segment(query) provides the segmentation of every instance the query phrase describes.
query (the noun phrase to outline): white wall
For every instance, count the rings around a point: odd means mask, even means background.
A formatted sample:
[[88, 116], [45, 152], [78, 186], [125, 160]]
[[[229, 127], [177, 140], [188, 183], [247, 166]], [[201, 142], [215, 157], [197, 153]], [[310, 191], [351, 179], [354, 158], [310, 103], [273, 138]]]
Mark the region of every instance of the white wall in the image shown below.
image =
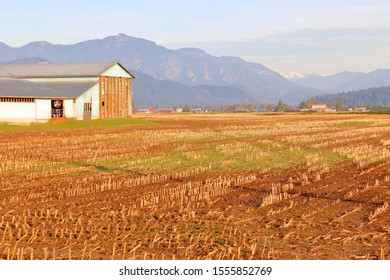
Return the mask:
[[13, 120], [18, 120], [22, 121], [25, 119], [26, 121], [30, 121], [35, 120], [35, 106], [36, 106], [34, 102], [0, 102], [0, 118], [2, 121]]
[[131, 78], [131, 74], [130, 76], [122, 67], [117, 64], [116, 64], [101, 74], [101, 76], [121, 77]]
[[64, 100], [64, 116], [67, 118], [76, 118], [76, 115], [74, 111], [74, 101], [72, 100]]
[[89, 99], [93, 100], [92, 101], [92, 119], [96, 119], [100, 117], [99, 90], [99, 84], [97, 84], [85, 92], [80, 96], [76, 99], [76, 105], [77, 111], [76, 113], [78, 121], [83, 119], [84, 107], [84, 100]]
[[35, 101], [36, 109], [36, 119], [39, 120], [50, 120], [51, 118], [51, 100], [36, 99]]

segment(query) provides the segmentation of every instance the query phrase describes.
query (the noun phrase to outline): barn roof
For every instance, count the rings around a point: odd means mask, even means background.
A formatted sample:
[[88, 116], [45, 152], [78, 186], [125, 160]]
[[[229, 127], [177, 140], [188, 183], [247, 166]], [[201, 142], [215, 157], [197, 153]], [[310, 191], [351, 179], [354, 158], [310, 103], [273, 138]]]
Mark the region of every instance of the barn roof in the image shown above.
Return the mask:
[[45, 63], [23, 64], [0, 64], [0, 77], [19, 78], [51, 77], [94, 77], [98, 76], [113, 66], [117, 64], [123, 68], [129, 75], [133, 77], [133, 75], [124, 67], [120, 63], [116, 62], [86, 62], [82, 63]]
[[54, 90], [58, 92], [62, 92], [63, 94], [62, 98], [63, 97], [70, 97], [75, 98], [79, 96], [86, 91], [95, 85], [99, 83], [97, 82], [90, 81], [87, 81], [83, 82], [35, 82], [35, 84], [40, 85], [40, 86]]
[[0, 97], [15, 97], [38, 98], [75, 98], [79, 96], [87, 90], [98, 83], [95, 82], [61, 82], [39, 83], [33, 83], [26, 80], [15, 79], [1, 78], [0, 81]]

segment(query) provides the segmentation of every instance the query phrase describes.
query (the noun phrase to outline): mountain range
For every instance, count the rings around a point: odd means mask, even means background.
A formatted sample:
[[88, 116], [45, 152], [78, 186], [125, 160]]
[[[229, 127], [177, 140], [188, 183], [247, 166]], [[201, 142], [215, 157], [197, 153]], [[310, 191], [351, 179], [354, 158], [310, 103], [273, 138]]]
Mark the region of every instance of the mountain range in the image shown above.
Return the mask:
[[227, 56], [217, 57], [209, 54], [203, 50], [195, 48], [185, 48], [174, 50], [166, 48], [148, 40], [131, 37], [124, 34], [120, 34], [102, 39], [89, 40], [70, 45], [52, 44], [46, 41], [32, 42], [17, 48], [12, 47], [0, 42], [0, 60], [4, 63], [80, 62], [111, 61], [119, 61], [138, 78], [134, 81], [134, 105], [139, 106], [147, 106], [220, 105], [266, 103], [276, 103], [280, 100], [291, 105], [296, 105], [309, 98], [328, 93], [338, 93], [375, 87], [390, 86], [390, 70], [380, 69], [366, 74], [361, 72], [344, 72], [329, 76], [313, 75], [302, 76], [297, 73], [285, 75], [288, 79], [261, 64], [248, 62], [240, 58]]
[[200, 49], [192, 48], [184, 48], [177, 50], [171, 50], [147, 40], [128, 36], [124, 34], [120, 34], [102, 39], [90, 40], [70, 45], [53, 44], [43, 41], [29, 43], [16, 49], [0, 42], [0, 61], [11, 63], [41, 61], [59, 62], [119, 61], [139, 78], [134, 81], [134, 102], [136, 106], [158, 105], [163, 106], [175, 106], [187, 104], [196, 105], [240, 104], [249, 103], [275, 103], [282, 99], [284, 103], [296, 104], [312, 96], [320, 94], [319, 90], [299, 85], [288, 80], [274, 71], [260, 64], [248, 62], [238, 57], [219, 57], [213, 56]]
[[356, 72], [351, 72], [347, 71], [339, 73], [334, 75], [324, 76], [313, 74], [315, 75], [309, 75], [303, 78], [295, 79], [293, 81], [298, 84], [302, 86], [310, 87], [315, 88], [323, 92], [330, 93], [338, 93], [384, 86], [390, 86], [390, 69], [379, 69], [368, 73]]

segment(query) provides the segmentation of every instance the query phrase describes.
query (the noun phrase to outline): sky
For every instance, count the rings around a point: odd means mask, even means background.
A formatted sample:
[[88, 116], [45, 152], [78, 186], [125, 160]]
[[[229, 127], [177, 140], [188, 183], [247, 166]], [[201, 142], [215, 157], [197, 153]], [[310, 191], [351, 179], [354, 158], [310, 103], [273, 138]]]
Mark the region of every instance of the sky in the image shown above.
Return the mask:
[[1, 0], [0, 20], [1, 32], [0, 41], [12, 47], [19, 47], [33, 41], [47, 41], [54, 44], [72, 44], [91, 39], [100, 39], [121, 33], [134, 37], [146, 39], [171, 49], [178, 49], [184, 47], [195, 47], [200, 48], [215, 56], [237, 56], [251, 62], [260, 63], [280, 73], [290, 72], [332, 74], [344, 71], [357, 71], [368, 72], [381, 68], [390, 69], [390, 0], [288, 0], [200, 0], [196, 1], [168, 0], [161, 1], [153, 0], [104, 0], [48, 0], [23, 0], [5, 1]]

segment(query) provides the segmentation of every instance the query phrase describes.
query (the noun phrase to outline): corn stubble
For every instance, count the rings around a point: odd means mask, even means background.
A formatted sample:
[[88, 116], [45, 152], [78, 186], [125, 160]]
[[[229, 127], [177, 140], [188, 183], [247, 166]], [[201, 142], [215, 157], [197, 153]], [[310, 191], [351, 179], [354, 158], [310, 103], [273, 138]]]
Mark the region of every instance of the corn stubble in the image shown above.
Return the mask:
[[[389, 163], [390, 119], [384, 116], [327, 115], [212, 115], [152, 116], [144, 117], [159, 123], [159, 126], [126, 127], [88, 130], [0, 131], [0, 259], [10, 260], [59, 259], [93, 260], [98, 259], [314, 259], [390, 259], [390, 186]], [[353, 124], [355, 119], [359, 120], [359, 127], [345, 126], [346, 122]]]

